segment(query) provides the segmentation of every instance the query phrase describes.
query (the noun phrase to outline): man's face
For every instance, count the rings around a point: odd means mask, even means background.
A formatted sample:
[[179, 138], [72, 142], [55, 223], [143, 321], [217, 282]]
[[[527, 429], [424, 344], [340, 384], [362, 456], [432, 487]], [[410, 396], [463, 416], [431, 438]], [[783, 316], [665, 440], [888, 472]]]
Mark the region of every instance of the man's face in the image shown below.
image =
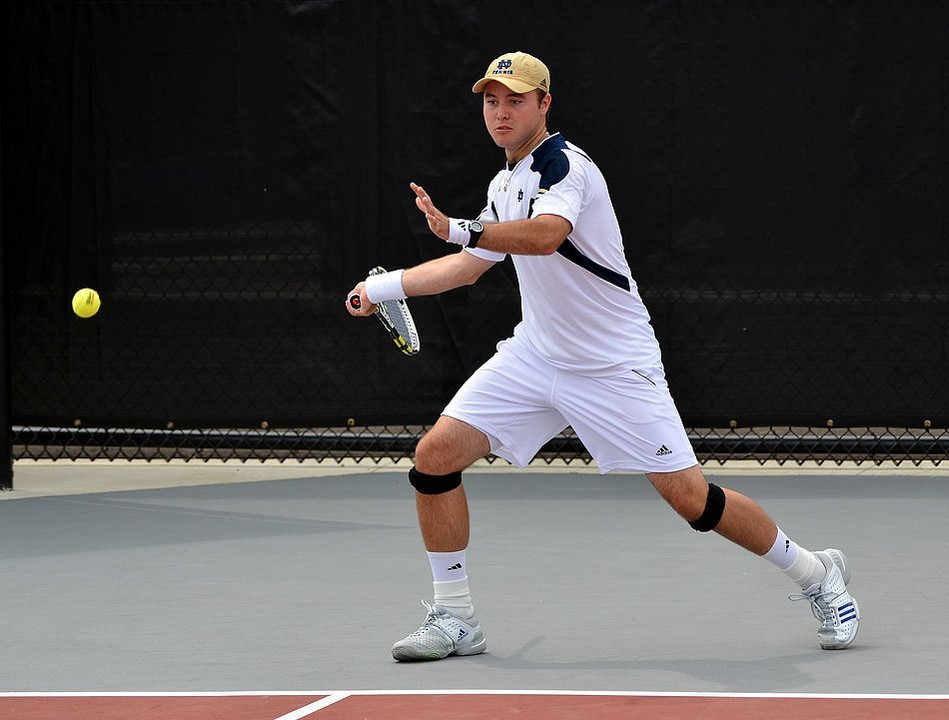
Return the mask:
[[545, 95], [543, 101], [538, 101], [538, 92], [534, 91], [524, 94], [517, 93], [497, 81], [493, 81], [485, 87], [483, 94], [483, 113], [487, 130], [497, 145], [508, 150], [514, 150], [520, 147], [532, 137], [545, 125], [547, 108], [550, 102], [550, 95]]

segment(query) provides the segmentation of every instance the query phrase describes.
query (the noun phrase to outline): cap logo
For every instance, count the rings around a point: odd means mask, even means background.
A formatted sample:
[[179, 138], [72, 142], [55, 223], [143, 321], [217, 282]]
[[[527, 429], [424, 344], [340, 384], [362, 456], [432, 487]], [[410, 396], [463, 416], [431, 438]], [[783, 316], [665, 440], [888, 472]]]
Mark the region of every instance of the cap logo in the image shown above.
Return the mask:
[[513, 72], [510, 68], [512, 67], [512, 60], [508, 59], [503, 59], [498, 61], [496, 69], [494, 73], [495, 75], [500, 74], [513, 74]]

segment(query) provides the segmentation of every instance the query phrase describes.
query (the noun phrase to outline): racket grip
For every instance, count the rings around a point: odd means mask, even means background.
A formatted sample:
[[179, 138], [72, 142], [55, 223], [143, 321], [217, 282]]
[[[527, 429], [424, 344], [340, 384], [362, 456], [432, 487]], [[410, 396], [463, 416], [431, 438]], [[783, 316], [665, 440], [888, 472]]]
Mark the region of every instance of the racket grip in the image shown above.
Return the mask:
[[361, 299], [358, 294], [354, 293], [354, 294], [350, 296], [349, 301], [350, 306], [354, 309], [361, 309]]

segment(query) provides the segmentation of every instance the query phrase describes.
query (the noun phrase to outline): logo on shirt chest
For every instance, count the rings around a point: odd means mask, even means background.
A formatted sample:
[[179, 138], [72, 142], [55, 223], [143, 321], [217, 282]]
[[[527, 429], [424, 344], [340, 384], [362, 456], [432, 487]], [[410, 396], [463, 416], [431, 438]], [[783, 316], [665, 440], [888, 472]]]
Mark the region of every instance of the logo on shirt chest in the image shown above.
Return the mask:
[[519, 189], [517, 193], [517, 202], [522, 202], [524, 195], [523, 189]]

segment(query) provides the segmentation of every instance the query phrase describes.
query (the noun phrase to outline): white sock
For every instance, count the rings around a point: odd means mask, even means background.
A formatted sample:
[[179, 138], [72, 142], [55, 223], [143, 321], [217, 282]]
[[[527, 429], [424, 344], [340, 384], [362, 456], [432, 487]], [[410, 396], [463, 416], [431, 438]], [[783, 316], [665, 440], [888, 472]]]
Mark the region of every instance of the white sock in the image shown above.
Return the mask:
[[474, 609], [470, 593], [467, 574], [466, 549], [454, 552], [427, 552], [433, 576], [434, 598], [434, 603], [441, 605], [462, 619], [471, 619], [474, 615]]
[[467, 575], [461, 579], [441, 582], [437, 581], [433, 582], [434, 590], [434, 603], [440, 605], [462, 619], [469, 620], [474, 616], [474, 609], [470, 593]]
[[774, 545], [763, 557], [780, 569], [793, 581], [803, 589], [807, 588], [823, 580], [826, 574], [826, 570], [823, 564], [813, 553], [791, 541], [779, 527]]
[[797, 558], [799, 553], [799, 546], [790, 540], [782, 530], [778, 527], [776, 539], [772, 547], [763, 557], [781, 570], [785, 572], [791, 567]]
[[453, 581], [467, 576], [466, 559], [466, 549], [454, 552], [427, 552], [431, 567], [433, 580], [437, 582]]

